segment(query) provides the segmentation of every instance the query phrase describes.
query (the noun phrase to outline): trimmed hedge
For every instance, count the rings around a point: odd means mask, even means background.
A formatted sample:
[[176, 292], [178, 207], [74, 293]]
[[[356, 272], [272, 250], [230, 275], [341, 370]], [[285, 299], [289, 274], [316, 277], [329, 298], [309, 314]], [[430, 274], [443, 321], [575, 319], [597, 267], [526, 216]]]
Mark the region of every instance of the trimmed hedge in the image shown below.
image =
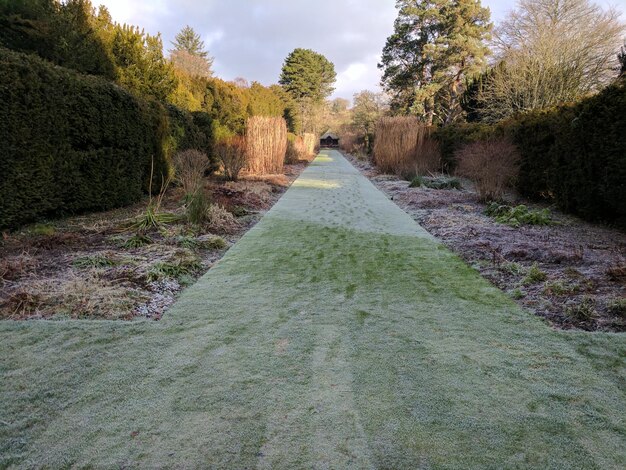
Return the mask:
[[38, 219], [90, 211], [105, 210], [130, 204], [140, 199], [148, 187], [151, 162], [154, 161], [156, 180], [152, 190], [160, 189], [160, 178], [170, 172], [169, 157], [172, 150], [203, 146], [210, 140], [210, 131], [200, 132], [194, 124], [194, 118], [187, 113], [167, 109], [161, 104], [138, 99], [118, 86], [98, 77], [84, 75], [52, 64], [40, 58], [0, 48], [0, 198], [0, 228], [13, 228]]
[[589, 220], [607, 222], [626, 228], [626, 80], [622, 80], [598, 94], [576, 104], [542, 112], [535, 112], [520, 116], [509, 124], [510, 132], [523, 157], [518, 186], [519, 191], [527, 197], [553, 199], [560, 208]]
[[465, 143], [505, 136], [511, 137], [520, 151], [522, 159], [517, 185], [518, 191], [526, 197], [554, 202], [563, 210], [580, 216], [588, 220], [609, 223], [626, 229], [626, 79], [622, 79], [601, 92], [578, 103], [553, 109], [522, 114], [492, 126], [481, 124], [463, 124], [440, 129], [435, 134], [440, 143], [444, 159], [452, 170], [454, 166], [454, 152]]

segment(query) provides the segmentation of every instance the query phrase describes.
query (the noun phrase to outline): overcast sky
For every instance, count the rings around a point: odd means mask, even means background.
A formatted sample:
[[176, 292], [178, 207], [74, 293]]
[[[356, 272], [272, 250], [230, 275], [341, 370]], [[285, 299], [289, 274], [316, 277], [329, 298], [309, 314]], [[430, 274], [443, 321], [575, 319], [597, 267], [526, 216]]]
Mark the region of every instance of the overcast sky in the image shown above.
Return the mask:
[[[217, 76], [226, 80], [243, 77], [250, 81], [255, 80], [267, 85], [277, 82], [284, 59], [295, 47], [309, 48], [321, 53], [334, 63], [338, 78], [334, 96], [349, 98], [356, 92], [366, 89], [377, 89], [380, 78], [377, 64], [387, 36], [391, 33], [396, 15], [395, 0], [182, 0], [94, 0], [93, 4], [106, 4], [115, 21], [137, 25], [154, 34], [161, 31], [166, 49], [171, 47], [170, 41], [183, 26], [190, 25], [200, 34], [211, 54], [215, 57], [214, 70]], [[516, 4], [515, 0], [483, 0], [482, 4], [491, 8], [493, 21], [497, 22]], [[626, 0], [598, 0], [601, 5], [613, 5], [625, 13]]]

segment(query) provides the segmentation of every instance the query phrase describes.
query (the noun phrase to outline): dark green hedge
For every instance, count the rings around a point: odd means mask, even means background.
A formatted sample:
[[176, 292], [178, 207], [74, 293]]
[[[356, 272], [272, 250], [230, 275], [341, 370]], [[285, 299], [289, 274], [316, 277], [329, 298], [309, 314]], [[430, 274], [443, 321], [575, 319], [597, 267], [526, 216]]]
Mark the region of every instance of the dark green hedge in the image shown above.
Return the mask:
[[[12, 228], [39, 219], [89, 211], [104, 210], [130, 204], [140, 199], [148, 186], [151, 162], [154, 162], [155, 190], [160, 189], [160, 177], [170, 172], [168, 160], [174, 148], [207, 147], [206, 141], [210, 139], [210, 130], [202, 133], [194, 125], [194, 117], [184, 112], [175, 112], [158, 103], [143, 101], [104, 79], [80, 74], [54, 65], [42, 59], [0, 48], [0, 228]], [[180, 131], [179, 120], [184, 122]]]
[[481, 124], [467, 124], [452, 126], [438, 130], [436, 136], [440, 143], [444, 160], [448, 163], [450, 168], [454, 168], [454, 152], [465, 143], [495, 137], [510, 136], [522, 154], [521, 168], [517, 184], [519, 192], [529, 198], [547, 200], [555, 203], [563, 210], [580, 216], [588, 220], [604, 222], [626, 228], [626, 79], [622, 79], [596, 95], [575, 104], [543, 111], [538, 111], [520, 115], [492, 126]]
[[528, 197], [554, 200], [563, 210], [579, 215], [589, 220], [608, 222], [626, 228], [626, 80], [621, 80], [599, 94], [572, 105], [542, 112], [535, 112], [520, 116], [508, 124], [511, 134], [523, 157], [518, 186], [519, 191]]

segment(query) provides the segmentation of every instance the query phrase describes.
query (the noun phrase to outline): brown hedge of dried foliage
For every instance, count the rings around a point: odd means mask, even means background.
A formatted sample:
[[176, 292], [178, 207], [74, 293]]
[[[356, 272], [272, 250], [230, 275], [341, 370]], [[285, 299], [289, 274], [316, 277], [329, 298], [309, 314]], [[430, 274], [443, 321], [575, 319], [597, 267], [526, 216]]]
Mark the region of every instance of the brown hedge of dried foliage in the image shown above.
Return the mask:
[[488, 201], [501, 200], [506, 190], [514, 180], [518, 173], [520, 157], [516, 148], [508, 139], [498, 139], [467, 144], [456, 152], [456, 158], [458, 163], [457, 170], [458, 175], [471, 179], [474, 183], [479, 196], [482, 201]]
[[440, 160], [438, 146], [431, 138], [431, 129], [416, 118], [403, 116], [401, 117], [383, 117], [377, 122], [374, 150], [374, 162], [381, 171], [410, 177], [419, 174], [423, 174], [439, 170]]
[[246, 152], [247, 156], [246, 171], [249, 173], [258, 175], [282, 173], [287, 147], [287, 128], [285, 120], [279, 117], [254, 116], [247, 120], [246, 129]]

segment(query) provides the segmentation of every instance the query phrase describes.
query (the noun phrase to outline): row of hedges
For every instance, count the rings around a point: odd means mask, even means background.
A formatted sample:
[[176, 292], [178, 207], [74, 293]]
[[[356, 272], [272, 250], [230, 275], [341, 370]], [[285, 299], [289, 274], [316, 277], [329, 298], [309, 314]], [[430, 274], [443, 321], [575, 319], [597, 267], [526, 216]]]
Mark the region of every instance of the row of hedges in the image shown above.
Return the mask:
[[[98, 77], [84, 75], [55, 65], [36, 57], [0, 48], [0, 186], [0, 228], [12, 228], [37, 219], [124, 206], [139, 200], [147, 189], [152, 162], [156, 179], [171, 171], [168, 161], [173, 151], [188, 148], [209, 149], [211, 140], [211, 122], [206, 116], [194, 115], [154, 102], [140, 100], [118, 86]], [[157, 180], [153, 188], [159, 189], [160, 185]]]
[[509, 137], [519, 149], [522, 158], [517, 187], [521, 194], [534, 200], [545, 200], [556, 203], [562, 210], [576, 214], [588, 220], [609, 223], [626, 228], [626, 79], [622, 79], [601, 92], [578, 103], [548, 110], [526, 113], [491, 126], [483, 124], [465, 124], [450, 126], [441, 129], [435, 134], [440, 143], [443, 159], [451, 170], [455, 167], [454, 154], [463, 144], [492, 138]]

